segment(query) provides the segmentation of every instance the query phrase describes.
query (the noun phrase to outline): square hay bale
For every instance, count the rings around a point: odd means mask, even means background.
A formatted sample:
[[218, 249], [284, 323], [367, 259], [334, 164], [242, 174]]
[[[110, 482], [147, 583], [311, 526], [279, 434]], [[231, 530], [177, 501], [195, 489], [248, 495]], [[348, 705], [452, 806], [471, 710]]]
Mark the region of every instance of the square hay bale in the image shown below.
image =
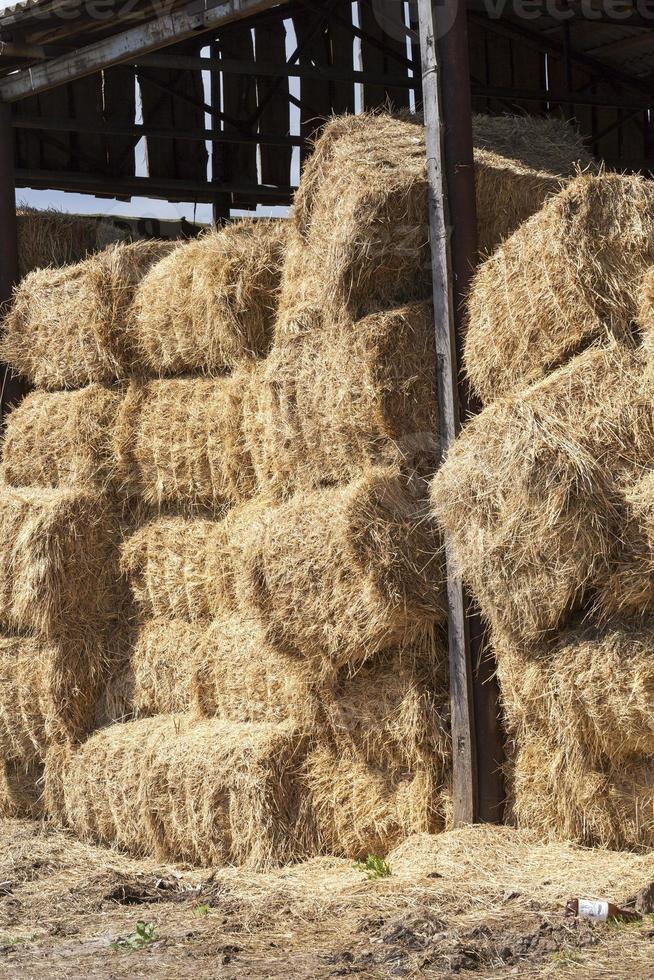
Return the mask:
[[[417, 116], [393, 116], [386, 113], [368, 113], [331, 119], [324, 128], [305, 167], [295, 199], [294, 216], [282, 278], [277, 337], [295, 333], [296, 320], [312, 308], [332, 314], [346, 309], [351, 317], [430, 295], [431, 277], [428, 235], [426, 160], [422, 119]], [[473, 123], [477, 209], [480, 250], [490, 251], [540, 207], [547, 196], [559, 189], [578, 164], [589, 165], [590, 158], [575, 130], [561, 121], [530, 119], [526, 117], [475, 117]]]
[[623, 850], [650, 850], [654, 843], [654, 756], [630, 756], [615, 764], [604, 758], [597, 758], [581, 747], [568, 745], [538, 732], [520, 743], [509, 767], [509, 798], [511, 819], [518, 827], [535, 831], [540, 838], [573, 841], [589, 846]]
[[435, 515], [448, 535], [458, 567], [485, 615], [497, 629], [529, 642], [558, 627], [605, 580], [620, 544], [623, 507], [618, 485], [619, 470], [632, 467], [651, 439], [646, 429], [640, 430], [639, 421], [646, 411], [646, 398], [642, 395], [640, 358], [614, 343], [606, 349], [590, 349], [549, 377], [518, 394], [489, 404], [463, 431], [432, 483], [432, 504]]
[[15, 489], [2, 486], [0, 494], [0, 562], [4, 571], [0, 581], [0, 622], [11, 629], [39, 634], [43, 637], [75, 646], [94, 645], [105, 638], [119, 602], [120, 589], [117, 579], [116, 528], [114, 519], [103, 496], [92, 492], [72, 489]]
[[42, 799], [44, 774], [42, 765], [35, 763], [27, 763], [5, 760], [1, 760], [0, 765], [0, 816], [6, 818], [21, 818], [40, 819], [43, 815], [43, 803]]
[[265, 356], [271, 344], [287, 225], [283, 220], [256, 219], [237, 222], [177, 246], [169, 255], [151, 269], [136, 291], [130, 322], [130, 334], [135, 362], [143, 372], [156, 375], [192, 372], [221, 373], [251, 359]]
[[235, 609], [237, 605], [234, 562], [238, 560], [240, 529], [248, 525], [258, 510], [265, 507], [265, 502], [256, 499], [234, 510], [223, 520], [195, 519], [179, 517], [164, 517], [145, 524], [122, 543], [120, 565], [142, 620], [156, 618], [181, 619], [193, 622], [211, 619], [221, 611]]
[[603, 172], [597, 175], [580, 174], [516, 231], [476, 272], [468, 302], [468, 325], [464, 355], [466, 372], [479, 396], [486, 403], [540, 379], [594, 340], [629, 338], [638, 309], [639, 287], [644, 274], [654, 260], [654, 186], [644, 178]]
[[370, 469], [345, 486], [300, 493], [284, 503], [259, 510], [238, 532], [239, 559], [234, 563], [237, 593], [243, 615], [255, 617], [265, 626], [267, 640], [284, 654], [294, 654], [307, 662], [320, 676], [352, 662], [361, 662], [405, 636], [408, 631], [442, 619], [445, 614], [441, 544], [426, 511], [426, 504], [417, 487], [391, 469]]
[[117, 461], [116, 481], [127, 496], [140, 498], [148, 506], [161, 509], [169, 506], [188, 511], [208, 509], [218, 512], [240, 502], [254, 492], [254, 472], [244, 437], [242, 420], [244, 392], [250, 383], [250, 372], [244, 368], [227, 378], [215, 379], [190, 378], [132, 382], [122, 406], [116, 428], [115, 449]]
[[551, 646], [537, 650], [527, 649], [508, 638], [493, 637], [504, 715], [509, 733], [519, 744], [535, 730], [556, 740], [563, 746], [581, 746], [595, 758], [606, 758], [615, 766], [634, 755], [654, 755], [654, 720], [651, 709], [654, 698], [654, 634], [651, 621], [641, 624], [618, 619], [605, 626], [589, 625], [562, 632]]
[[490, 253], [541, 207], [547, 198], [562, 188], [578, 167], [591, 169], [593, 162], [581, 137], [574, 128], [563, 120], [513, 115], [494, 116], [474, 115], [473, 132], [478, 238], [478, 246], [482, 255]]
[[654, 355], [654, 264], [645, 274], [641, 281], [638, 302], [637, 324], [641, 332], [643, 344], [650, 366]]
[[[636, 464], [620, 481], [622, 504], [622, 523], [619, 546], [612, 560], [608, 574], [597, 590], [594, 600], [595, 613], [605, 620], [617, 615], [641, 618], [651, 615], [654, 608], [654, 472]], [[647, 427], [638, 425], [642, 444], [646, 441]], [[642, 452], [642, 457], [648, 464], [652, 457], [651, 453]], [[647, 413], [651, 416], [651, 403]]]
[[57, 746], [47, 755], [45, 803], [49, 813], [84, 839], [108, 843], [138, 855], [154, 855], [159, 860], [188, 862], [204, 866], [235, 864], [259, 869], [292, 861], [305, 855], [301, 829], [298, 825], [298, 770], [304, 758], [304, 738], [288, 726], [237, 724], [214, 720], [194, 721], [185, 715], [172, 715], [114, 725], [96, 733], [77, 750]]
[[85, 737], [93, 727], [97, 701], [105, 673], [107, 653], [100, 643], [79, 649], [66, 643], [49, 642], [35, 637], [0, 635], [0, 756], [27, 764], [43, 762], [48, 746], [54, 741], [79, 740]]
[[353, 859], [364, 859], [369, 855], [384, 856], [411, 834], [423, 832], [433, 833], [443, 829], [443, 815], [439, 808], [438, 784], [428, 767], [416, 773], [406, 772], [392, 779], [384, 769], [377, 768], [354, 756], [338, 754], [323, 745], [309, 754], [304, 767], [303, 779], [322, 848], [332, 854]]
[[112, 440], [117, 414], [123, 397], [120, 391], [94, 384], [72, 392], [32, 392], [8, 416], [2, 447], [2, 480], [13, 487], [59, 487], [92, 486], [104, 491], [109, 491], [115, 467]]
[[331, 684], [317, 691], [322, 715], [321, 736], [338, 754], [354, 758], [383, 770], [390, 776], [428, 766], [435, 772], [446, 774], [451, 766], [451, 748], [447, 638], [440, 627], [426, 629], [420, 638], [377, 655], [352, 672], [346, 669], [340, 672]]
[[107, 227], [94, 218], [60, 212], [54, 209], [36, 210], [22, 207], [17, 213], [18, 230], [19, 278], [21, 279], [34, 270], [49, 267], [57, 267], [81, 261], [89, 254], [98, 251], [106, 245]]
[[80, 388], [95, 382], [108, 383], [126, 376], [130, 364], [126, 342], [126, 318], [136, 285], [154, 263], [170, 250], [171, 244], [157, 241], [145, 241], [131, 244], [117, 243], [77, 264], [56, 270], [44, 269], [31, 272], [16, 289], [12, 305], [4, 321], [4, 336], [0, 345], [0, 357], [17, 373], [27, 378], [35, 386], [50, 389]]
[[313, 314], [299, 333], [274, 350], [257, 372], [256, 383], [250, 384], [244, 407], [245, 433], [260, 487], [281, 496], [301, 487], [309, 488], [353, 479], [366, 466], [398, 463], [405, 472], [433, 473], [438, 461], [433, 314], [430, 304], [414, 304], [370, 315], [355, 323], [346, 320], [332, 321]]
[[[313, 300], [328, 314], [345, 309], [355, 318], [369, 311], [372, 305], [379, 308], [429, 296], [431, 276], [428, 244], [426, 163], [423, 126], [416, 121], [383, 113], [335, 117], [327, 123], [303, 172], [294, 206], [294, 230], [307, 251], [303, 257], [294, 252], [295, 261], [283, 271], [279, 310], [281, 324], [290, 319], [300, 297], [309, 289]], [[296, 278], [298, 272], [308, 280], [301, 284]]]

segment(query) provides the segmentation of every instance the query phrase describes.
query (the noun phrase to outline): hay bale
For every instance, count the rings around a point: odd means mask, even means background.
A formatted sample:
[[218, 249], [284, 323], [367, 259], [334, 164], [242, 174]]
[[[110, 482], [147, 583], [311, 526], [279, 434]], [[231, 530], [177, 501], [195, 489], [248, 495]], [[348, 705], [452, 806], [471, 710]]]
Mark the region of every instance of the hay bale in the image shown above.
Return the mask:
[[369, 855], [384, 856], [412, 833], [437, 831], [443, 828], [442, 816], [438, 808], [437, 784], [428, 768], [415, 773], [406, 772], [391, 779], [385, 770], [366, 763], [356, 756], [340, 755], [324, 747], [319, 747], [308, 756], [304, 767], [303, 778], [322, 847], [332, 854], [353, 859], [364, 859]]
[[74, 752], [65, 747], [53, 749], [47, 758], [45, 799], [48, 812], [84, 839], [112, 844], [137, 855], [155, 855], [157, 860], [186, 861], [200, 865], [238, 864], [257, 869], [288, 862], [304, 855], [298, 819], [297, 770], [303, 759], [303, 738], [290, 727], [271, 725], [241, 725], [218, 721], [193, 721], [185, 714], [144, 719], [113, 726], [98, 732]]
[[[98, 251], [107, 244], [107, 227], [94, 218], [60, 212], [53, 209], [38, 210], [21, 207], [17, 212], [19, 268], [19, 275], [21, 279], [34, 270], [46, 267], [58, 267], [81, 261], [89, 254]], [[114, 229], [114, 235], [119, 235]]]
[[451, 742], [449, 726], [449, 693], [446, 637], [439, 628], [426, 630], [420, 642], [408, 643], [378, 655], [358, 668], [354, 673], [343, 669], [330, 685], [318, 691], [322, 717], [321, 735], [338, 755], [356, 758], [393, 776], [427, 766], [444, 775], [451, 765]]
[[[215, 520], [166, 517], [145, 524], [123, 542], [121, 550], [121, 569], [128, 582], [142, 621], [156, 618], [181, 619], [193, 622], [212, 619], [220, 611], [236, 609], [234, 559], [238, 560], [238, 527], [249, 524], [250, 516], [266, 503], [256, 500], [237, 508], [222, 521]], [[231, 528], [237, 529], [232, 541]]]
[[408, 630], [443, 618], [445, 614], [441, 547], [434, 529], [427, 519], [424, 503], [416, 488], [392, 469], [370, 469], [346, 486], [301, 493], [280, 505], [260, 509], [239, 533], [240, 557], [234, 564], [237, 592], [243, 615], [256, 617], [265, 625], [267, 641], [283, 654], [294, 654], [312, 665], [317, 674], [328, 674], [349, 662], [361, 662], [402, 638]]
[[434, 334], [431, 304], [414, 304], [370, 315], [354, 324], [346, 320], [332, 321], [313, 315], [300, 333], [275, 349], [257, 371], [256, 383], [250, 384], [244, 404], [245, 432], [259, 486], [281, 497], [299, 488], [354, 479], [366, 466], [397, 464], [406, 472], [432, 473], [437, 463]]
[[[648, 470], [642, 475], [642, 466], [636, 465], [620, 481], [622, 508], [622, 522], [619, 546], [613, 558], [606, 578], [600, 585], [594, 598], [595, 614], [605, 621], [616, 615], [641, 618], [649, 616], [654, 608], [654, 475]], [[642, 452], [643, 461], [649, 463], [652, 455]], [[647, 413], [651, 416], [651, 407], [647, 405]], [[644, 426], [639, 426], [640, 432], [647, 431]]]
[[541, 378], [594, 340], [629, 337], [637, 311], [639, 286], [646, 269], [654, 260], [654, 190], [650, 181], [634, 176], [605, 173], [580, 175], [516, 231], [477, 271], [468, 302], [468, 330], [465, 343], [465, 368], [475, 390], [485, 403]]
[[30, 764], [43, 761], [48, 747], [53, 741], [78, 740], [86, 736], [93, 727], [97, 700], [105, 671], [106, 653], [100, 643], [80, 649], [66, 642], [49, 642], [33, 637], [2, 635], [0, 639], [0, 754], [5, 758]]
[[616, 766], [630, 756], [654, 754], [654, 723], [651, 708], [654, 697], [654, 635], [651, 621], [643, 625], [626, 621], [616, 621], [606, 626], [591, 625], [563, 632], [550, 647], [530, 651], [506, 638], [493, 637], [504, 715], [509, 733], [521, 744], [534, 730], [554, 737], [564, 746], [580, 745], [596, 758], [604, 757]]
[[115, 562], [115, 524], [103, 497], [83, 490], [65, 489], [14, 489], [3, 487], [0, 496], [0, 563], [4, 571], [0, 581], [0, 622], [13, 629], [40, 633], [44, 638], [64, 640], [73, 647], [97, 644], [106, 638], [111, 619], [117, 608], [119, 592]]
[[477, 114], [473, 118], [473, 132], [478, 238], [478, 246], [482, 255], [490, 253], [541, 207], [547, 198], [560, 190], [578, 167], [591, 168], [593, 163], [581, 137], [572, 126], [560, 119], [547, 119], [523, 115], [486, 116]]
[[0, 816], [7, 818], [21, 818], [40, 819], [43, 815], [42, 791], [43, 779], [43, 766], [39, 764], [27, 764], [3, 759], [0, 763]]
[[519, 746], [510, 766], [510, 817], [518, 827], [533, 830], [542, 838], [555, 838], [578, 842], [588, 846], [635, 850], [651, 849], [654, 843], [654, 756], [630, 756], [613, 765], [606, 759], [597, 759], [577, 746], [571, 747], [539, 734], [534, 734]]
[[640, 427], [648, 403], [641, 386], [642, 366], [637, 356], [615, 344], [606, 349], [590, 349], [543, 381], [521, 393], [492, 403], [464, 429], [432, 483], [432, 503], [435, 516], [448, 533], [456, 563], [487, 618], [502, 632], [512, 633], [526, 642], [539, 640], [544, 632], [555, 629], [605, 579], [620, 541], [623, 508], [617, 481], [619, 472], [652, 451], [651, 424]]
[[4, 482], [11, 487], [59, 487], [92, 486], [107, 492], [111, 483], [115, 464], [112, 445], [112, 435], [122, 398], [120, 391], [93, 384], [76, 392], [32, 392], [8, 416], [3, 442], [1, 475]]
[[133, 682], [132, 710], [135, 716], [142, 717], [189, 712], [192, 706], [192, 688], [196, 661], [205, 642], [205, 629], [197, 625], [182, 621], [152, 620], [139, 627], [131, 659]]
[[284, 265], [277, 330], [282, 335], [292, 328], [294, 313], [308, 299], [328, 315], [345, 310], [355, 319], [374, 308], [386, 308], [409, 300], [426, 298], [430, 292], [430, 262], [427, 225], [427, 186], [423, 126], [417, 122], [378, 113], [336, 117], [327, 123], [303, 172], [294, 206], [294, 234], [298, 236], [289, 265]]
[[250, 383], [249, 371], [245, 368], [226, 379], [172, 379], [131, 383], [117, 421], [115, 443], [117, 466], [116, 479], [126, 496], [139, 497], [148, 506], [161, 509], [173, 504], [178, 510], [196, 511], [207, 507], [216, 513], [238, 503], [254, 492], [254, 474], [250, 457], [244, 441], [242, 420], [244, 391]]
[[[428, 236], [426, 160], [421, 116], [393, 116], [384, 112], [335, 117], [326, 124], [304, 169], [295, 201], [294, 214], [282, 277], [277, 335], [280, 339], [296, 332], [298, 320], [311, 311], [325, 311], [330, 316], [345, 310], [352, 317], [430, 295], [431, 277]], [[476, 187], [480, 250], [491, 250], [539, 208], [547, 196], [559, 189], [578, 164], [584, 166], [592, 162], [576, 132], [564, 122], [523, 117], [475, 117], [473, 121]]]
[[646, 272], [641, 281], [638, 302], [637, 324], [641, 332], [643, 345], [650, 365], [654, 354], [654, 265]]
[[180, 245], [151, 270], [137, 289], [131, 314], [130, 333], [135, 353], [135, 361], [144, 372], [157, 375], [190, 372], [221, 373], [251, 359], [265, 356], [271, 344], [287, 222], [280, 220], [257, 219], [237, 222]]
[[157, 241], [146, 241], [130, 244], [115, 244], [77, 264], [55, 270], [47, 269], [31, 272], [16, 289], [13, 304], [4, 321], [4, 334], [0, 347], [0, 358], [36, 386], [48, 389], [79, 388], [92, 383], [109, 383], [128, 374], [129, 359], [126, 343], [126, 316], [137, 284], [153, 264], [170, 250], [171, 244]]

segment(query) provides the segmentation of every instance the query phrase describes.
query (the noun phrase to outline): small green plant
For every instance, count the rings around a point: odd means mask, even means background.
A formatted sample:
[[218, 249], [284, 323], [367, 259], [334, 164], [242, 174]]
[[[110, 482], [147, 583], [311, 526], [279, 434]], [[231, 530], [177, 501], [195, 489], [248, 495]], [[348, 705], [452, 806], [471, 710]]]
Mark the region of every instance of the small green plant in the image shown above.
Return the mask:
[[208, 915], [209, 909], [209, 905], [205, 903], [201, 903], [196, 906], [194, 910], [194, 914], [199, 917], [202, 917]]
[[147, 946], [156, 939], [156, 929], [154, 923], [147, 923], [143, 920], [139, 920], [136, 925], [135, 932], [126, 937], [120, 938], [112, 944], [112, 948], [120, 950], [128, 949], [135, 950], [139, 950]]
[[357, 870], [366, 873], [368, 878], [372, 880], [377, 878], [386, 877], [391, 875], [391, 869], [387, 862], [375, 855], [368, 855], [365, 861], [356, 861], [353, 866]]
[[0, 950], [5, 950], [17, 945], [37, 941], [40, 937], [38, 933], [34, 933], [27, 936], [12, 936], [0, 935]]
[[568, 965], [581, 963], [583, 959], [582, 955], [579, 951], [569, 948], [564, 948], [552, 954], [552, 960], [555, 965], [559, 967], [564, 967]]

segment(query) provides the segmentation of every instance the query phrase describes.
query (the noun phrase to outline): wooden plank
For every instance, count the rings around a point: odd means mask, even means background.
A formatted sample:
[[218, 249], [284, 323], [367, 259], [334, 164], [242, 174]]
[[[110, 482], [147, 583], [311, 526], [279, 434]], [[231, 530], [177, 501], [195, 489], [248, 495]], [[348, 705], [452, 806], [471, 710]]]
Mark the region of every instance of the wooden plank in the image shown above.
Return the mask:
[[[289, 78], [279, 79], [270, 77], [257, 78], [257, 105], [262, 108], [259, 115], [258, 129], [259, 133], [276, 132], [290, 135]], [[286, 27], [281, 16], [278, 21], [270, 21], [260, 26], [254, 26], [256, 59], [263, 58], [284, 67], [286, 62]], [[292, 150], [262, 145], [260, 151], [262, 183], [281, 184], [290, 184], [290, 174], [292, 155]]]
[[[457, 359], [457, 340], [449, 232], [449, 220], [443, 146], [443, 128], [445, 123], [440, 91], [440, 68], [436, 41], [434, 0], [418, 0], [420, 27], [429, 196], [429, 219], [431, 246], [439, 421], [441, 452], [445, 454], [457, 435], [460, 424]], [[455, 827], [474, 822], [477, 815], [477, 783], [472, 685], [468, 628], [462, 582], [454, 566], [450, 541], [445, 535], [447, 586], [453, 767], [453, 802]]]
[[[482, 24], [471, 21], [468, 26], [468, 35], [469, 57], [473, 81], [488, 87], [489, 81], [487, 55], [487, 34]], [[485, 114], [489, 114], [489, 99], [478, 96], [472, 99], [473, 111]]]
[[[327, 21], [324, 16], [311, 10], [295, 13], [292, 18], [298, 46], [301, 50], [297, 60], [299, 65], [313, 67], [320, 70], [330, 68], [330, 46]], [[331, 114], [331, 97], [328, 85], [318, 77], [301, 77], [300, 98], [303, 107], [300, 114], [300, 136], [309, 142]], [[303, 150], [301, 157], [303, 162], [309, 150]]]
[[[102, 73], [76, 81], [69, 86], [69, 98], [70, 114], [81, 122], [92, 121], [103, 118], [103, 82]], [[82, 140], [80, 135], [74, 134], [71, 140], [72, 168], [90, 171], [94, 169], [92, 160], [96, 160], [95, 169], [105, 170], [107, 165], [107, 139], [101, 134], [86, 134]]]
[[[367, 40], [362, 40], [362, 64], [364, 71], [382, 75], [397, 75], [400, 71], [400, 63], [388, 53], [392, 51], [406, 57], [406, 35], [403, 20], [403, 4], [398, 3], [388, 4], [383, 7], [375, 7], [370, 0], [363, 0], [359, 5], [361, 29], [387, 50], [381, 50]], [[364, 85], [364, 103], [366, 108], [373, 108], [388, 102], [395, 108], [400, 109], [409, 107], [409, 93], [407, 89], [388, 85]]]
[[[71, 135], [63, 133], [55, 139], [44, 140], [41, 151], [42, 165], [45, 169], [55, 169], [68, 170], [73, 169], [71, 161]], [[51, 117], [70, 116], [69, 95], [69, 89], [67, 85], [60, 88], [40, 94], [39, 102], [40, 114], [47, 118]]]
[[[138, 73], [144, 125], [156, 128], [171, 129], [179, 128], [204, 131], [204, 112], [200, 106], [204, 98], [204, 89], [200, 72], [157, 69], [149, 69]], [[203, 139], [193, 142], [178, 140], [173, 141], [147, 137], [148, 174], [155, 178], [172, 178], [194, 180], [206, 179], [207, 173], [208, 153]], [[199, 41], [182, 46], [182, 50], [194, 51]], [[174, 97], [178, 92], [182, 99]], [[163, 85], [169, 92], [162, 91]]]
[[[41, 154], [41, 141], [39, 135], [22, 129], [14, 129], [15, 157], [15, 163], [16, 167], [38, 168], [42, 165]], [[40, 115], [39, 96], [34, 96], [13, 104], [12, 109], [12, 117], [15, 122], [26, 116], [35, 118]]]
[[[120, 65], [106, 70], [103, 74], [104, 84], [104, 118], [108, 133], [111, 126], [133, 126], [136, 118], [136, 80], [132, 71]], [[135, 175], [135, 151], [136, 139], [132, 136], [121, 136], [114, 134], [108, 138], [107, 149], [107, 167], [109, 174], [131, 176]]]
[[346, 26], [332, 17], [328, 26], [328, 43], [330, 63], [334, 71], [351, 77], [340, 80], [334, 80], [330, 82], [330, 99], [332, 111], [336, 114], [354, 113], [355, 109], [355, 101], [354, 82], [352, 76], [354, 69], [354, 38], [351, 30]]
[[269, 9], [277, 5], [278, 0], [222, 0], [199, 11], [197, 4], [192, 3], [176, 12], [158, 18], [41, 64], [14, 73], [0, 81], [0, 99], [9, 102], [48, 90], [111, 66], [125, 62], [194, 36], [201, 32], [220, 28], [227, 24]]
[[[223, 129], [227, 132], [238, 130], [252, 134], [253, 128], [250, 121], [256, 112], [257, 106], [256, 78], [252, 75], [246, 78], [226, 72], [223, 76], [223, 112], [236, 123], [224, 122]], [[221, 156], [222, 162], [221, 182], [238, 180], [243, 184], [258, 184], [257, 151], [256, 145], [239, 145], [225, 146]], [[250, 26], [240, 24], [224, 29], [217, 39], [221, 54], [230, 59], [253, 61], [254, 57], [254, 43]], [[238, 203], [242, 206], [256, 206], [256, 200], [245, 193], [233, 198], [234, 203]]]
[[174, 201], [206, 203], [212, 203], [217, 193], [250, 194], [251, 198], [266, 203], [289, 203], [294, 190], [292, 186], [272, 188], [264, 185], [248, 186], [237, 181], [220, 184], [216, 187], [205, 180], [199, 182], [165, 179], [155, 180], [148, 177], [113, 177], [88, 173], [59, 171], [31, 170], [16, 168], [15, 173], [15, 185], [52, 190], [61, 190], [124, 198], [138, 196]]
[[[0, 103], [0, 313], [6, 303], [10, 301], [13, 287], [18, 280], [19, 269], [18, 252], [18, 233], [16, 211], [14, 175], [14, 157], [15, 153], [10, 106]], [[27, 385], [19, 378], [14, 376], [5, 364], [0, 363], [0, 426], [11, 406], [19, 402], [27, 390]]]

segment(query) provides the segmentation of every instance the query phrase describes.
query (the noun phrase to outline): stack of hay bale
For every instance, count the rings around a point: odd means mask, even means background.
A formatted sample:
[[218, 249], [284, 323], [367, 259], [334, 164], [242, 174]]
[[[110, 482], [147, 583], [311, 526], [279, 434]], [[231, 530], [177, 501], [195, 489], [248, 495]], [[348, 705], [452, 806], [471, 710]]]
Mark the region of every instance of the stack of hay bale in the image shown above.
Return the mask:
[[[115, 625], [103, 691], [93, 693], [96, 733], [76, 732], [47, 740], [45, 805], [49, 814], [83, 835], [139, 852], [202, 863], [228, 861], [260, 867], [323, 851], [354, 856], [385, 852], [411, 831], [439, 829], [445, 820], [449, 761], [448, 696], [441, 549], [428, 510], [426, 478], [438, 464], [423, 134], [417, 122], [365, 115], [329, 123], [305, 171], [292, 222], [240, 223], [178, 247], [152, 264], [142, 246], [118, 247], [58, 275], [27, 277], [7, 321], [2, 356], [42, 388], [10, 416], [4, 447], [5, 481], [13, 486], [92, 487], [120, 523], [122, 540], [112, 608]], [[488, 148], [478, 152], [482, 240], [496, 242], [500, 234], [491, 200], [513, 175], [511, 214], [515, 225], [563, 180], [555, 171], [509, 160]], [[560, 126], [562, 174], [579, 158], [577, 139]]]
[[517, 823], [550, 834], [613, 847], [651, 847], [654, 842], [654, 742], [650, 720], [654, 679], [654, 577], [652, 525], [654, 442], [652, 368], [649, 340], [654, 322], [654, 184], [641, 178], [604, 173], [579, 176], [515, 232], [478, 270], [469, 301], [466, 370], [486, 407], [464, 430], [432, 484], [433, 510], [450, 536], [459, 567], [491, 627], [511, 751], [508, 769], [512, 812]]

